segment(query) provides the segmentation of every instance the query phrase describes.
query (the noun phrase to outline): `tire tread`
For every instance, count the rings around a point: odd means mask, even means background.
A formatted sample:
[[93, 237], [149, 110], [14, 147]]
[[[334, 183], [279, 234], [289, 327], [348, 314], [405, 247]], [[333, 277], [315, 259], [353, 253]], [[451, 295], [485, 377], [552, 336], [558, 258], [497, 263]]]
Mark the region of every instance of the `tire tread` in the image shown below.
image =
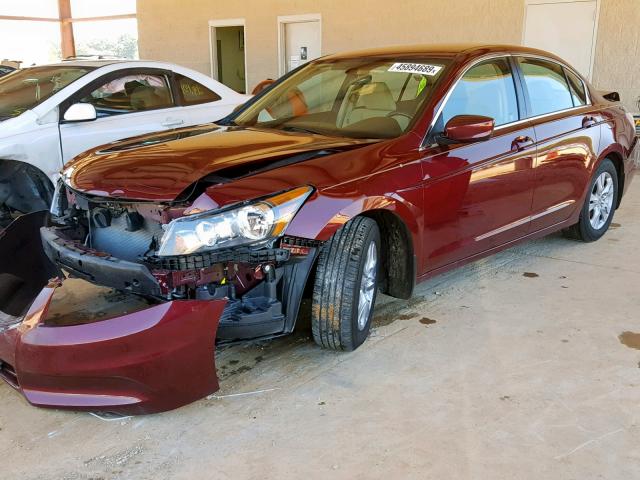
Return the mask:
[[357, 295], [360, 261], [366, 241], [372, 230], [378, 231], [376, 221], [366, 217], [356, 217], [344, 225], [323, 245], [319, 257], [313, 290], [312, 311], [312, 333], [315, 341], [322, 347], [335, 350], [352, 350], [359, 346], [355, 343], [352, 328], [353, 303]]
[[587, 243], [596, 241], [607, 231], [615, 213], [615, 202], [612, 211], [606, 225], [606, 229], [600, 233], [596, 233], [590, 225], [588, 217], [588, 206], [590, 199], [590, 193], [596, 178], [603, 172], [608, 170], [614, 179], [614, 203], [618, 193], [618, 181], [616, 168], [613, 163], [609, 158], [605, 158], [593, 175], [590, 181], [585, 201], [582, 206], [578, 222], [562, 230], [562, 234], [566, 238]]

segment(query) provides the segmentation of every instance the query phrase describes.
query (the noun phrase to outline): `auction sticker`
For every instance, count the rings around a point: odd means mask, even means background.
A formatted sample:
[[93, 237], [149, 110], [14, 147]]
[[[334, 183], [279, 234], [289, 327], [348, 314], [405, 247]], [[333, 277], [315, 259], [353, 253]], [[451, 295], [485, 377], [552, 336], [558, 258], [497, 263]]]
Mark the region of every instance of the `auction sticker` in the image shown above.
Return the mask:
[[432, 65], [427, 64], [409, 63], [395, 63], [387, 70], [390, 72], [408, 73], [412, 73], [431, 76], [435, 76], [442, 68], [442, 66]]

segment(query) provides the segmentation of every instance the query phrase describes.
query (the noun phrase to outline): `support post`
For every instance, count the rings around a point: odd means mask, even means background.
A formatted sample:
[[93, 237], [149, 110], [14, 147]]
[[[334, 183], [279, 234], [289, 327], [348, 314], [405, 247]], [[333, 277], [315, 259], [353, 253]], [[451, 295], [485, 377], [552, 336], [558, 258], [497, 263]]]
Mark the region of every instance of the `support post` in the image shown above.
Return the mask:
[[71, 11], [70, 0], [58, 0], [59, 14], [60, 23], [61, 41], [62, 57], [63, 59], [75, 56], [76, 54], [74, 37]]

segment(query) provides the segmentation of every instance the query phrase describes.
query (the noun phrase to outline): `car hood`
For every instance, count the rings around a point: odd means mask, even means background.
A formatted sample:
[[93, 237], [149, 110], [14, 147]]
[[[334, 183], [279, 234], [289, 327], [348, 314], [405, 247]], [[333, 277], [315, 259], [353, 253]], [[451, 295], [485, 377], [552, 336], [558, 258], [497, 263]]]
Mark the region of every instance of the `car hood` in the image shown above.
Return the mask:
[[38, 117], [32, 110], [26, 110], [19, 115], [12, 117], [0, 117], [0, 138], [6, 138], [23, 132], [26, 130], [32, 130], [37, 125]]
[[271, 167], [285, 166], [289, 157], [294, 162], [313, 158], [313, 152], [324, 154], [372, 143], [376, 140], [348, 139], [264, 129], [207, 125], [141, 136], [105, 145], [89, 151], [77, 157], [63, 170], [63, 177], [68, 186], [77, 191], [96, 196], [134, 200], [168, 202], [178, 199], [186, 189], [205, 177], [209, 184], [225, 183]]

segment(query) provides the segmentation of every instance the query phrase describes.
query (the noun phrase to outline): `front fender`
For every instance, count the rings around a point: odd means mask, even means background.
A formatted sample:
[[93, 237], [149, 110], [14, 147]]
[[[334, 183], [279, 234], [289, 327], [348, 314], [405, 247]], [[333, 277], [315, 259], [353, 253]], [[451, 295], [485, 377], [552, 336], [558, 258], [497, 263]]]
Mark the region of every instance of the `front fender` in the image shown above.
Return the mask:
[[326, 241], [343, 225], [354, 217], [369, 212], [380, 210], [386, 210], [395, 214], [406, 226], [412, 237], [414, 248], [418, 249], [422, 243], [420, 238], [422, 214], [420, 205], [422, 197], [422, 190], [420, 186], [397, 193], [378, 195], [356, 195], [333, 191], [329, 194], [325, 192], [318, 192], [311, 198], [307, 202], [293, 219], [286, 231], [287, 235]]

